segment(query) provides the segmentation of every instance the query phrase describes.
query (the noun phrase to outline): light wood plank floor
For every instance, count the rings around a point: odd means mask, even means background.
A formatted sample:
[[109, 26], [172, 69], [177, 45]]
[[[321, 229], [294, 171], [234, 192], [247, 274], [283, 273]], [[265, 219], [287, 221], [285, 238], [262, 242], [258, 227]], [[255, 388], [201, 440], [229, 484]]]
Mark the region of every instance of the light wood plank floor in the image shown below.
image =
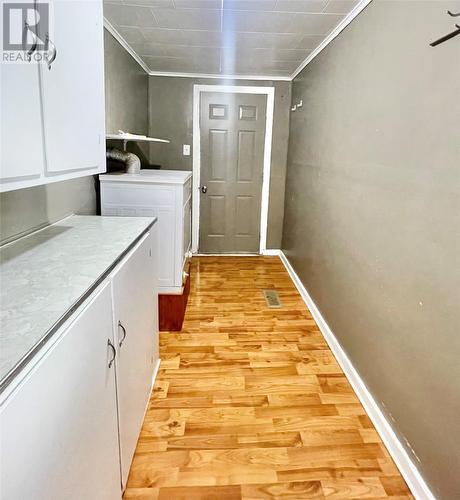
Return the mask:
[[[161, 333], [161, 366], [131, 468], [125, 499], [159, 499], [210, 500], [286, 498], [293, 499], [316, 498], [412, 498], [408, 489], [280, 261], [277, 257], [199, 257], [192, 261], [192, 288], [182, 333]], [[262, 292], [264, 288], [278, 289], [283, 309], [267, 309]]]

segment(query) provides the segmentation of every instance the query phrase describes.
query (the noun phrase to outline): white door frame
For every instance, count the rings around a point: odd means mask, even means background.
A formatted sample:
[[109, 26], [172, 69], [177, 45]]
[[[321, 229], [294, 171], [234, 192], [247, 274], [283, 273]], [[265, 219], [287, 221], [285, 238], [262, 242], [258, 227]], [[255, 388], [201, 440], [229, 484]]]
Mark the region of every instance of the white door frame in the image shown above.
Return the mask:
[[193, 87], [193, 185], [192, 208], [192, 252], [197, 254], [199, 247], [200, 197], [198, 193], [200, 185], [201, 153], [200, 120], [200, 98], [202, 92], [242, 93], [249, 94], [259, 94], [267, 96], [267, 101], [265, 135], [263, 173], [261, 207], [260, 232], [260, 253], [262, 254], [266, 251], [267, 234], [270, 179], [273, 125], [275, 87], [218, 85], [205, 85], [195, 84]]

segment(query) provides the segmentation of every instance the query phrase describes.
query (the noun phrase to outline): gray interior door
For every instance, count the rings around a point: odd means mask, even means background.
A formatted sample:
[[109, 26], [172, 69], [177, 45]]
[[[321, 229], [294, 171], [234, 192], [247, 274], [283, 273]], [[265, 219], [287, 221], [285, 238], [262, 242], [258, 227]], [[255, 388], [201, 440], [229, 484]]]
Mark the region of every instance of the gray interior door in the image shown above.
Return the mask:
[[201, 132], [201, 187], [205, 186], [200, 195], [200, 253], [258, 253], [260, 242], [260, 221], [266, 112], [266, 95], [207, 92], [201, 94], [200, 124]]

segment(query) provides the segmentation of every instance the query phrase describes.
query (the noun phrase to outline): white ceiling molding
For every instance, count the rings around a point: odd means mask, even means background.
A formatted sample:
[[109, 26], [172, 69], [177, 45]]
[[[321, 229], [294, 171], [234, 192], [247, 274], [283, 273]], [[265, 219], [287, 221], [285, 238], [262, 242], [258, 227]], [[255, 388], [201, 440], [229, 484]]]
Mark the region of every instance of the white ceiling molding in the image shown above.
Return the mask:
[[107, 30], [122, 46], [135, 60], [142, 68], [149, 75], [150, 70], [141, 58], [137, 54], [132, 48], [125, 40], [111, 23], [104, 16], [104, 26]]
[[192, 73], [181, 73], [169, 72], [153, 71], [149, 71], [149, 76], [164, 76], [171, 77], [194, 78], [219, 79], [220, 80], [242, 80], [265, 81], [269, 80], [272, 81], [291, 81], [291, 76], [281, 76], [259, 75], [255, 76], [249, 75], [237, 75], [239, 74], [231, 75], [210, 74]]
[[337, 26], [321, 43], [317, 48], [312, 51], [309, 55], [299, 66], [293, 73], [290, 77], [291, 82], [314, 58], [316, 58], [322, 50], [323, 50], [357, 17], [373, 0], [361, 0], [354, 8]]

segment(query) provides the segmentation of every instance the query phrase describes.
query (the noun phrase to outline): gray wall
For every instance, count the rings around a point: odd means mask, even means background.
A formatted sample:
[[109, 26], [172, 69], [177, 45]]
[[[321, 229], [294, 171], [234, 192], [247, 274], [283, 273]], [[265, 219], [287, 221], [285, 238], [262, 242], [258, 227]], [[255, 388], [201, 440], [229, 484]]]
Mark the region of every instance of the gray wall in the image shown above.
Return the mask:
[[0, 196], [0, 243], [14, 238], [74, 213], [92, 215], [96, 210], [96, 192], [94, 186], [94, 180], [92, 176], [77, 179], [3, 193]]
[[216, 85], [220, 84], [262, 86], [275, 86], [275, 94], [274, 127], [273, 133], [272, 150], [267, 248], [280, 248], [282, 232], [284, 205], [284, 193], [289, 125], [289, 112], [291, 100], [290, 90], [291, 86], [290, 82], [254, 81], [222, 81], [215, 79], [201, 79], [173, 77], [162, 77], [150, 76], [149, 81], [149, 135], [172, 140], [170, 145], [155, 144], [150, 146], [150, 161], [167, 169], [192, 170], [192, 155], [186, 158], [182, 154], [182, 144], [193, 144], [193, 84], [205, 84]]
[[[104, 30], [105, 72], [106, 127], [107, 133], [116, 133], [120, 130], [144, 135], [148, 135], [148, 75], [132, 57], [107, 30]], [[128, 143], [127, 149], [139, 155], [143, 164], [148, 162], [148, 146], [141, 143]], [[123, 144], [119, 141], [109, 141], [109, 146], [121, 149]]]
[[328, 323], [377, 400], [393, 420], [396, 431], [409, 442], [420, 461], [414, 460], [440, 499], [458, 499], [460, 491], [460, 333], [460, 167], [460, 64], [460, 38], [431, 49], [427, 43], [453, 30], [454, 21], [445, 14], [448, 8], [459, 12], [459, 1], [375, 1], [293, 81], [293, 100], [302, 98], [305, 106], [291, 116], [283, 244], [284, 251]]
[[[96, 214], [96, 193], [93, 176], [4, 193], [0, 194], [0, 241], [5, 241], [29, 232], [48, 223], [53, 222], [73, 213], [84, 214]], [[106, 88], [106, 126], [108, 132], [116, 132], [120, 129], [141, 133], [148, 134], [148, 76], [132, 58], [106, 30], [105, 32], [105, 66]], [[114, 146], [122, 146], [116, 141], [111, 141]], [[134, 150], [140, 153], [134, 144]]]

